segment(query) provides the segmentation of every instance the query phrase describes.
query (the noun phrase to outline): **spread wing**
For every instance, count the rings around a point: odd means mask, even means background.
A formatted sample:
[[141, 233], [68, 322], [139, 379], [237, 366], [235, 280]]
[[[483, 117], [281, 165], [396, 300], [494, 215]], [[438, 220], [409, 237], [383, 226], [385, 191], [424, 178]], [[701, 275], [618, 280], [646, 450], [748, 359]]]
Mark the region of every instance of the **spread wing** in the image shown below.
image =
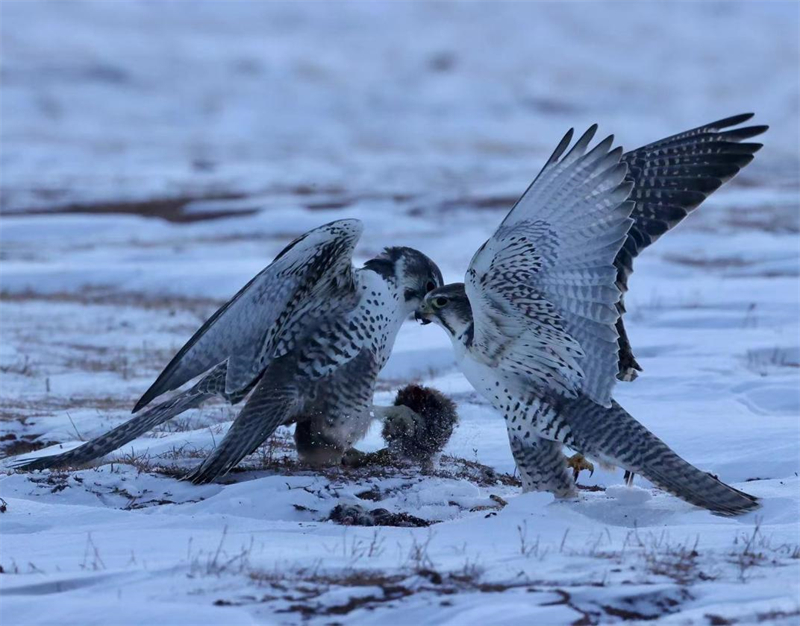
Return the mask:
[[763, 144], [743, 141], [764, 133], [769, 126], [751, 126], [727, 130], [752, 118], [753, 114], [747, 113], [724, 119], [660, 140], [624, 154], [621, 160], [629, 166], [626, 180], [634, 184], [630, 199], [636, 203], [631, 216], [634, 221], [623, 247], [615, 260], [620, 276], [620, 287], [627, 290], [627, 280], [632, 271], [632, 261], [639, 253], [680, 222], [712, 193], [750, 163]]
[[213, 315], [180, 350], [134, 407], [135, 413], [156, 397], [178, 387], [222, 362], [227, 361], [226, 391], [230, 393], [248, 389], [274, 355], [286, 353], [288, 338], [297, 336], [297, 325], [303, 323], [314, 311], [308, 304], [321, 300], [328, 311], [337, 299], [348, 299], [355, 290], [352, 257], [354, 248], [363, 230], [360, 220], [349, 219], [337, 221], [307, 232], [286, 247], [277, 257]]
[[[763, 144], [745, 141], [766, 131], [769, 127], [762, 125], [733, 128], [751, 119], [753, 114], [747, 113], [716, 121], [655, 142], [624, 154], [621, 160], [629, 166], [626, 180], [634, 184], [630, 199], [635, 201], [635, 207], [631, 216], [634, 221], [627, 238], [614, 263], [617, 270], [617, 284], [623, 293], [627, 291], [628, 278], [633, 273], [633, 261], [639, 253], [680, 222], [712, 193], [750, 163]], [[635, 378], [635, 370], [641, 370], [633, 357], [621, 320], [618, 326], [620, 334], [620, 371], [625, 380]], [[623, 301], [619, 302], [619, 309], [624, 314]]]
[[632, 185], [624, 180], [628, 167], [620, 162], [621, 148], [610, 150], [614, 137], [609, 137], [587, 152], [588, 146], [597, 128], [593, 125], [564, 156], [573, 134], [568, 132], [533, 183], [509, 213], [497, 231], [474, 256], [466, 275], [465, 288], [473, 311], [474, 329], [471, 353], [486, 364], [501, 369], [522, 382], [545, 386], [570, 397], [582, 393], [608, 407], [617, 369], [617, 303], [620, 296], [613, 263], [628, 232], [633, 203], [627, 201]]

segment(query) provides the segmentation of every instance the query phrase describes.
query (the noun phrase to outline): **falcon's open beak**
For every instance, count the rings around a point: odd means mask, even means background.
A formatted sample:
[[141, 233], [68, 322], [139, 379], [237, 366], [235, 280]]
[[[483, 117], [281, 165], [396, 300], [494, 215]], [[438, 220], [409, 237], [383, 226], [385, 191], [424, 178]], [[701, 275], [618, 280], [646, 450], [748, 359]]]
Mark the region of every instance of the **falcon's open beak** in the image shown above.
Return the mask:
[[431, 320], [426, 317], [422, 312], [421, 314], [420, 309], [416, 310], [414, 316], [416, 321], [419, 321], [422, 325], [426, 325], [431, 323]]

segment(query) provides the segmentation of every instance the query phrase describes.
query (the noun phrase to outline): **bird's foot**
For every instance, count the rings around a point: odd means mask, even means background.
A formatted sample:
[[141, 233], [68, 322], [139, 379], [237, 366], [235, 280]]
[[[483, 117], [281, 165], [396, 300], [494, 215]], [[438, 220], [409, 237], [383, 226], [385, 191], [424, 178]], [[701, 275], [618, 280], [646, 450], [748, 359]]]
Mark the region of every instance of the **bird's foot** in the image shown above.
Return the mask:
[[594, 470], [594, 465], [590, 462], [580, 453], [577, 453], [567, 458], [567, 465], [573, 470], [573, 477], [576, 483], [581, 470], [588, 470], [592, 476]]

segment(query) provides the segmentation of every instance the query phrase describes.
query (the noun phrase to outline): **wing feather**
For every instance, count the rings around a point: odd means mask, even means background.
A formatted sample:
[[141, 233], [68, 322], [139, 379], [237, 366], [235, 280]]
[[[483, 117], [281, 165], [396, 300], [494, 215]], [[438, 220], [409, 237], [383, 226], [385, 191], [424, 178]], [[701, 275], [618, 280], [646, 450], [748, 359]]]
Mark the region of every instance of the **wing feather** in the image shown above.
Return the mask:
[[615, 324], [619, 316], [616, 306], [620, 296], [613, 262], [627, 235], [633, 203], [626, 201], [633, 185], [624, 181], [628, 166], [620, 163], [621, 149], [612, 149], [612, 136], [587, 149], [597, 129], [594, 125], [567, 151], [572, 132], [568, 132], [534, 182], [511, 210], [493, 236], [475, 255], [466, 274], [465, 286], [474, 316], [473, 354], [483, 362], [506, 371], [524, 384], [532, 383], [547, 386], [570, 397], [582, 393], [608, 407], [617, 369], [617, 335]]
[[352, 253], [364, 227], [359, 220], [350, 219], [337, 221], [307, 232], [284, 249], [271, 264], [251, 280], [228, 302], [212, 315], [209, 319], [179, 351], [135, 406], [134, 413], [163, 393], [175, 389], [223, 361], [228, 361], [226, 389], [229, 393], [247, 388], [268, 363], [272, 351], [296, 320], [299, 307], [313, 297], [321, 297], [320, 290], [334, 286], [347, 292], [347, 287], [353, 288]]
[[[628, 167], [627, 180], [634, 185], [630, 198], [636, 202], [631, 218], [635, 219], [627, 238], [615, 261], [618, 274], [618, 285], [623, 293], [627, 291], [628, 280], [633, 271], [633, 261], [642, 251], [683, 220], [712, 193], [750, 163], [763, 144], [744, 141], [765, 133], [769, 126], [760, 125], [732, 128], [751, 119], [753, 114], [747, 113], [719, 120], [660, 140], [624, 154], [622, 160]], [[618, 326], [620, 337], [620, 377], [631, 381], [641, 369], [633, 356], [621, 319]], [[624, 302], [619, 303], [620, 312], [624, 312]]]
[[743, 141], [764, 133], [769, 126], [758, 125], [726, 130], [752, 119], [752, 112], [719, 120], [657, 141], [626, 153], [621, 158], [628, 167], [627, 180], [634, 185], [630, 198], [636, 202], [632, 215], [634, 222], [629, 234], [630, 241], [615, 262], [620, 274], [620, 286], [624, 292], [627, 288], [627, 280], [632, 271], [632, 261], [640, 252], [681, 221], [714, 191], [733, 177], [754, 158], [754, 154], [763, 146], [759, 143], [743, 143]]

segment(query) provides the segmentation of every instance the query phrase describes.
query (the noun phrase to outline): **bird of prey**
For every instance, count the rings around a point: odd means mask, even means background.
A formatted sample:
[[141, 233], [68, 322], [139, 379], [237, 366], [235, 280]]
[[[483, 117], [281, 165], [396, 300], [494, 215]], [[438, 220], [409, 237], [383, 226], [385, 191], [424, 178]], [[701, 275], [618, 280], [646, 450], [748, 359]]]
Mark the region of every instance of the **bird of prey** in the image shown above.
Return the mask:
[[235, 404], [250, 396], [221, 443], [189, 478], [197, 484], [222, 476], [260, 445], [281, 425], [297, 421], [295, 438], [300, 458], [314, 464], [338, 463], [346, 451], [365, 434], [372, 419], [403, 407], [373, 407], [372, 400], [377, 375], [388, 359], [401, 324], [413, 313], [427, 292], [443, 284], [440, 270], [426, 255], [407, 247], [391, 247], [356, 270], [351, 257], [364, 227], [359, 220], [345, 219], [311, 230], [292, 242], [263, 270], [222, 307], [185, 344], [135, 406], [134, 413], [140, 411], [154, 399], [202, 375], [199, 381], [186, 391], [142, 413], [108, 433], [63, 454], [18, 462], [15, 468], [29, 470], [80, 465], [111, 452], [159, 424], [215, 395]]
[[762, 126], [722, 131], [750, 117], [737, 116], [671, 137], [623, 155], [621, 148], [612, 149], [613, 135], [588, 150], [597, 126], [593, 126], [567, 151], [574, 135], [570, 129], [536, 178], [491, 237], [474, 255], [462, 283], [448, 285], [428, 293], [416, 314], [423, 323], [433, 321], [444, 328], [452, 340], [458, 364], [470, 383], [504, 415], [511, 447], [525, 490], [550, 491], [558, 497], [573, 497], [576, 491], [562, 446], [646, 477], [654, 484], [691, 503], [723, 515], [735, 515], [758, 507], [757, 499], [723, 483], [685, 461], [612, 399], [614, 383], [638, 370], [621, 323], [622, 299], [634, 256], [680, 221], [710, 193], [750, 161], [760, 145], [741, 142], [766, 130]]

